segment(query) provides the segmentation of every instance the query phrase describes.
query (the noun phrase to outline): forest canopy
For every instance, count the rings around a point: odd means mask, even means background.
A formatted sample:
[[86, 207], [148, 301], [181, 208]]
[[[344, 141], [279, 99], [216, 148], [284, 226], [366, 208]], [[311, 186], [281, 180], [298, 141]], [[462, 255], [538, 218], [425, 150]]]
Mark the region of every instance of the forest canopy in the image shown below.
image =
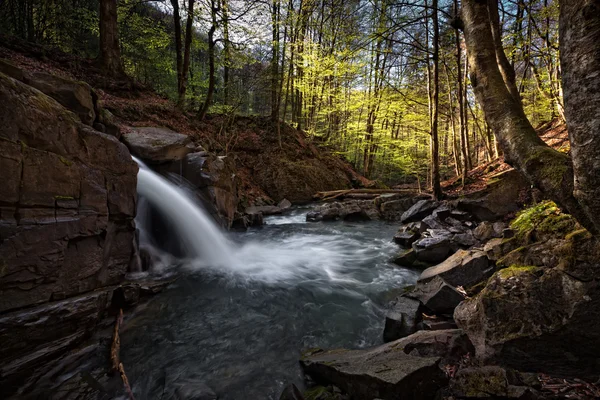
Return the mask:
[[[391, 184], [417, 181], [425, 187], [440, 177], [463, 176], [468, 169], [497, 157], [501, 152], [472, 89], [463, 34], [457, 21], [457, 11], [461, 5], [457, 0], [419, 0], [401, 1], [379, 0], [274, 0], [270, 1], [202, 0], [0, 0], [0, 30], [3, 34], [46, 45], [87, 58], [100, 57], [101, 27], [102, 7], [115, 3], [120, 68], [128, 76], [168, 97], [183, 110], [202, 118], [208, 113], [269, 116], [303, 130], [315, 141], [342, 156], [367, 177]], [[555, 118], [564, 119], [559, 59], [558, 26], [559, 8], [556, 0], [498, 1], [499, 40], [515, 73], [515, 83], [526, 114], [533, 127]]]

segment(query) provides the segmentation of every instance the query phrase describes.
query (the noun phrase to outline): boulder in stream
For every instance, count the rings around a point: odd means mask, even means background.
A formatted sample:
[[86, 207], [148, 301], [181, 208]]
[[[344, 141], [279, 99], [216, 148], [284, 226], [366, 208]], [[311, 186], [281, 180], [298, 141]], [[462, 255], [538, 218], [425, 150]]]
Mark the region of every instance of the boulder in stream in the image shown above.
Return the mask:
[[438, 276], [444, 279], [449, 285], [468, 287], [476, 284], [490, 277], [493, 269], [487, 256], [484, 252], [476, 250], [459, 250], [441, 263], [424, 270], [418, 280], [422, 282], [427, 282]]
[[335, 385], [356, 400], [371, 400], [377, 398], [384, 400], [398, 400], [403, 399], [426, 400], [434, 398], [438, 390], [446, 384], [447, 378], [439, 366], [441, 357], [419, 357], [406, 354], [401, 347], [392, 346], [396, 342], [392, 342], [385, 345], [365, 350], [347, 350], [343, 349], [327, 351], [316, 350], [305, 355], [301, 360], [301, 364], [305, 373], [318, 383]]
[[452, 314], [457, 305], [464, 300], [464, 295], [457, 291], [454, 287], [450, 285], [437, 275], [434, 278], [426, 282], [418, 282], [414, 290], [407, 294], [407, 296], [418, 300], [428, 309], [437, 314]]
[[414, 222], [421, 220], [432, 213], [439, 205], [437, 201], [429, 199], [422, 199], [416, 203], [405, 212], [402, 215], [401, 219], [402, 223]]
[[389, 304], [385, 319], [385, 325], [383, 335], [384, 342], [390, 342], [409, 335], [417, 331], [418, 325], [422, 318], [421, 303], [417, 300], [402, 296], [399, 296]]

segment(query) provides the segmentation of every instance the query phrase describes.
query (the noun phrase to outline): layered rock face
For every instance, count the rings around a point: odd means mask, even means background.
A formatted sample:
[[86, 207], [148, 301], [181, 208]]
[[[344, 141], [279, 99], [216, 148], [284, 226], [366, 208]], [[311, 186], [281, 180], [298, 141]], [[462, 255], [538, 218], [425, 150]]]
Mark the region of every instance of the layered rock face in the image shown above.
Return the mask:
[[[76, 114], [64, 108], [66, 101], [56, 100], [21, 82], [0, 73], [0, 182], [0, 317], [0, 386], [3, 393], [11, 393], [21, 379], [31, 374], [32, 369], [64, 353], [66, 349], [85, 338], [95, 327], [109, 305], [114, 287], [122, 281], [131, 264], [136, 262], [135, 225], [137, 166], [132, 160], [126, 147], [115, 138], [97, 131], [82, 122], [93, 125], [96, 112], [75, 107]], [[88, 86], [71, 82], [74, 98], [94, 99]], [[52, 79], [46, 79], [40, 87], [52, 96]], [[67, 95], [66, 90], [57, 91], [63, 99]]]

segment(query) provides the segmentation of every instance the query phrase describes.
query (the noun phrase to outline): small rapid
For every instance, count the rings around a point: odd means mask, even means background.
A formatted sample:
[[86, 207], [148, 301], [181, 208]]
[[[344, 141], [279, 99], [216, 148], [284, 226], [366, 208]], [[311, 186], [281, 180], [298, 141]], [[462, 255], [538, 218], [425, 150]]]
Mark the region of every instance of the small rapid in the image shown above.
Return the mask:
[[[266, 217], [264, 226], [243, 232], [223, 232], [186, 191], [141, 165], [138, 183], [142, 209], [145, 202], [158, 209], [170, 223], [167, 237], [178, 236], [183, 242], [183, 257], [166, 257], [180, 273], [180, 278], [126, 321], [121, 337], [122, 355], [136, 398], [160, 398], [181, 379], [199, 380], [226, 400], [277, 399], [284, 386], [290, 382], [303, 387], [303, 377], [298, 361], [303, 349], [315, 347], [330, 348], [361, 348], [381, 343], [386, 303], [405, 286], [416, 282], [417, 272], [397, 267], [388, 261], [399, 249], [391, 240], [397, 226], [380, 221], [360, 222], [329, 222], [307, 223], [304, 218], [310, 207], [295, 208], [282, 215]], [[140, 233], [141, 245], [159, 245], [148, 231]], [[146, 212], [138, 214], [138, 226], [143, 231], [148, 224]]]

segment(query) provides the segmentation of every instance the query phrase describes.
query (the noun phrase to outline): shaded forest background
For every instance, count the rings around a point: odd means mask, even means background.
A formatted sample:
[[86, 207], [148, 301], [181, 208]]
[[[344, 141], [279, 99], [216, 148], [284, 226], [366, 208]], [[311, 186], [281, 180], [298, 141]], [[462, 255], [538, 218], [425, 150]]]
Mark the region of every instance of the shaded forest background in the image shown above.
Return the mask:
[[[402, 1], [380, 0], [274, 0], [270, 1], [200, 0], [101, 0], [0, 0], [0, 32], [8, 38], [17, 38], [46, 45], [88, 59], [100, 55], [100, 4], [115, 3], [120, 53], [118, 63], [125, 74], [173, 101], [176, 106], [201, 120], [208, 114], [270, 116], [278, 124], [284, 122], [307, 132], [310, 139], [342, 156], [367, 177], [391, 185], [416, 182], [429, 187], [439, 179], [465, 175], [466, 171], [499, 156], [500, 150], [471, 89], [462, 33], [455, 22], [455, 11], [460, 5], [457, 1], [437, 0]], [[551, 0], [517, 1], [499, 1], [500, 39], [516, 75], [516, 83], [526, 115], [534, 126], [556, 118], [564, 119], [558, 47], [558, 2]]]

